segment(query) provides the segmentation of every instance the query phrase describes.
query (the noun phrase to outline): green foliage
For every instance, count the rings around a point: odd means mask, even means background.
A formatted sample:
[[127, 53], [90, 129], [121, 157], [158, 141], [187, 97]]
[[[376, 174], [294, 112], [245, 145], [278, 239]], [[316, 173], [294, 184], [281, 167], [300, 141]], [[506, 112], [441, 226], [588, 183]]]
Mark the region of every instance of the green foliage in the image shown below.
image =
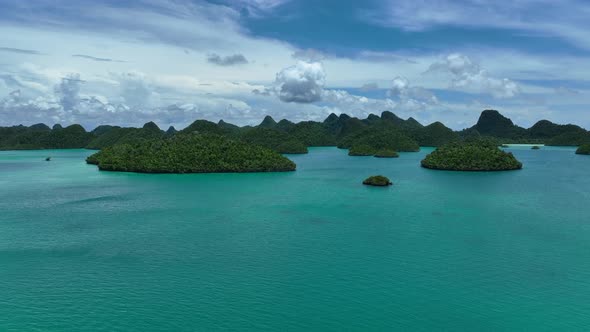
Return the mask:
[[87, 158], [87, 163], [98, 165], [100, 170], [152, 173], [200, 173], [223, 172], [256, 172], [289, 171], [295, 170], [296, 166], [292, 161], [272, 150], [213, 134], [184, 134], [165, 139], [158, 139], [146, 140], [130, 144], [118, 144], [104, 149]]
[[196, 120], [187, 127], [180, 132], [183, 133], [188, 133], [209, 134], [226, 135], [235, 131], [231, 127], [225, 126], [222, 127], [215, 123], [205, 120]]
[[381, 158], [398, 158], [399, 156], [399, 155], [396, 151], [388, 149], [381, 149], [375, 153], [374, 157]]
[[459, 140], [459, 135], [449, 128], [440, 122], [435, 122], [427, 126], [423, 127], [414, 126], [416, 127], [406, 129], [410, 136], [417, 141], [420, 146], [432, 146], [436, 147], [455, 141]]
[[495, 110], [484, 110], [481, 114], [476, 125], [471, 128], [478, 131], [482, 136], [490, 136], [498, 138], [517, 139], [528, 138], [529, 136], [526, 129], [514, 125], [512, 121], [505, 117]]
[[584, 155], [590, 155], [590, 144], [585, 144], [580, 146], [579, 146], [575, 153], [577, 154]]
[[369, 145], [365, 144], [356, 144], [351, 147], [350, 147], [348, 155], [351, 156], [372, 156], [376, 154], [377, 150], [373, 147]]
[[305, 121], [296, 124], [287, 132], [307, 146], [336, 146], [336, 137], [330, 133], [328, 129], [324, 127], [321, 123], [310, 121]]
[[579, 146], [585, 144], [590, 143], [590, 132], [584, 131], [573, 131], [571, 132], [567, 132], [554, 137], [550, 139], [546, 142], [546, 145], [553, 146]]
[[427, 156], [421, 163], [423, 167], [432, 169], [465, 171], [492, 171], [521, 169], [522, 165], [511, 153], [500, 150], [493, 141], [483, 140], [478, 141], [466, 142], [453, 142], [438, 148]]
[[21, 126], [7, 127], [0, 128], [0, 150], [40, 149], [56, 149], [79, 148], [85, 147], [88, 142], [93, 139], [94, 135], [87, 132], [81, 125], [72, 125], [65, 128], [54, 126], [54, 130], [43, 124], [38, 124], [30, 127]]
[[95, 138], [86, 145], [86, 148], [91, 149], [100, 149], [119, 144], [132, 144], [146, 140], [157, 139], [164, 137], [165, 133], [158, 128], [153, 122], [148, 122], [141, 128], [128, 128], [112, 127], [110, 130], [106, 131], [101, 135]]
[[373, 128], [369, 128], [345, 137], [341, 139], [338, 145], [339, 148], [349, 148], [355, 146], [368, 146], [375, 150], [373, 154], [379, 150], [383, 149], [387, 149], [404, 152], [414, 152], [419, 151], [419, 146], [416, 141], [406, 135], [399, 129], [391, 125], [383, 125]]
[[303, 154], [308, 152], [306, 145], [301, 141], [285, 132], [274, 129], [259, 127], [254, 127], [242, 133], [239, 137], [239, 139], [250, 144], [253, 144], [271, 149], [280, 153], [299, 154]]
[[258, 127], [263, 128], [272, 129], [276, 127], [277, 126], [277, 122], [270, 116], [267, 115], [263, 120], [258, 126]]
[[387, 186], [392, 185], [392, 183], [387, 177], [380, 175], [375, 175], [377, 176], [372, 176], [364, 180], [363, 183], [364, 185], [379, 186]]

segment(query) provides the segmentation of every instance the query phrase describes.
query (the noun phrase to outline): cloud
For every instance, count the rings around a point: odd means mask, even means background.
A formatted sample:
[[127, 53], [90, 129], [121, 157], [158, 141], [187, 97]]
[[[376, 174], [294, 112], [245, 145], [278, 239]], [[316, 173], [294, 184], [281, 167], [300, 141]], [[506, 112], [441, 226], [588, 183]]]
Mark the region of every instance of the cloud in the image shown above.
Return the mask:
[[420, 103], [429, 104], [438, 104], [439, 102], [436, 96], [430, 91], [422, 87], [418, 86], [410, 86], [410, 83], [408, 79], [404, 77], [397, 77], [392, 80], [392, 88], [387, 91], [387, 96], [395, 98], [399, 100], [403, 103], [420, 104]]
[[285, 68], [276, 74], [275, 84], [275, 88], [280, 99], [285, 102], [308, 103], [317, 102], [321, 99], [326, 76], [325, 72], [321, 63], [317, 62], [311, 62], [298, 61], [296, 65]]
[[236, 54], [223, 57], [217, 54], [213, 53], [207, 56], [207, 61], [210, 63], [222, 66], [228, 66], [246, 64], [248, 63], [248, 61], [243, 54]]
[[497, 78], [490, 75], [486, 70], [481, 68], [478, 64], [472, 61], [468, 56], [458, 53], [454, 53], [447, 56], [440, 61], [433, 63], [429, 68], [427, 73], [442, 73], [451, 75], [451, 83], [450, 87], [454, 89], [470, 92], [476, 92], [489, 94], [497, 98], [513, 98], [521, 92], [520, 86], [515, 82], [506, 78]]
[[396, 27], [409, 31], [422, 31], [442, 26], [480, 28], [491, 28], [505, 30], [509, 29], [522, 31], [546, 37], [550, 36], [563, 38], [576, 47], [590, 48], [590, 38], [587, 33], [590, 26], [588, 15], [590, 11], [590, 3], [585, 0], [563, 0], [558, 2], [550, 0], [515, 0], [508, 2], [473, 0], [456, 1], [452, 0], [422, 1], [410, 0], [385, 0], [384, 4], [375, 9], [362, 12], [361, 18], [380, 25]]
[[256, 18], [260, 18], [266, 16], [270, 14], [279, 7], [291, 1], [292, 0], [222, 0], [222, 4], [223, 3], [237, 9], [241, 12], [243, 16]]
[[308, 49], [300, 49], [294, 52], [292, 55], [293, 58], [299, 60], [307, 62], [318, 62], [323, 60], [327, 58], [327, 56], [322, 52], [318, 50], [310, 48], [306, 48]]
[[75, 109], [78, 105], [80, 101], [79, 92], [80, 94], [80, 87], [83, 82], [80, 78], [80, 74], [71, 74], [61, 80], [60, 84], [55, 87], [55, 92], [59, 99], [60, 104], [64, 110], [71, 110]]
[[111, 59], [109, 58], [104, 58], [96, 57], [88, 55], [80, 54], [75, 54], [71, 56], [74, 57], [80, 58], [101, 62], [123, 62], [125, 61]]
[[365, 50], [360, 52], [357, 56], [360, 59], [368, 61], [377, 62], [403, 62], [412, 64], [416, 64], [417, 62], [405, 56], [400, 55], [392, 52], [381, 52]]
[[16, 48], [4, 47], [0, 47], [0, 52], [7, 52], [20, 54], [35, 55], [42, 55], [44, 54], [40, 52], [35, 50], [24, 49]]
[[380, 89], [378, 84], [373, 82], [374, 83], [369, 83], [363, 84], [360, 88], [361, 91], [371, 91]]

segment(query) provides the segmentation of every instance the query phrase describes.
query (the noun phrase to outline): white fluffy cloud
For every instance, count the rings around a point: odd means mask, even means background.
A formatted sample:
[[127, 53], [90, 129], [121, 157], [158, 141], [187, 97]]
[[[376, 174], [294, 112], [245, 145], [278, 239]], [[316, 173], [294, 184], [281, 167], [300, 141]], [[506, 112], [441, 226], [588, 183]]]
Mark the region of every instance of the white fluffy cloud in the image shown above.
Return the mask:
[[325, 72], [321, 63], [317, 62], [311, 62], [298, 61], [296, 65], [284, 69], [277, 73], [275, 83], [275, 88], [280, 99], [285, 102], [308, 103], [316, 102], [321, 100], [326, 76]]
[[398, 76], [392, 80], [392, 88], [386, 92], [389, 97], [397, 98], [403, 102], [411, 100], [415, 100], [417, 102], [428, 104], [437, 104], [438, 100], [436, 96], [430, 91], [422, 87], [416, 86], [411, 86], [409, 81], [407, 78]]
[[498, 98], [509, 98], [514, 97], [519, 94], [521, 90], [518, 84], [510, 79], [493, 77], [488, 71], [482, 68], [476, 63], [471, 60], [468, 56], [459, 53], [455, 53], [447, 56], [443, 59], [431, 65], [427, 72], [434, 73], [442, 73], [451, 75], [451, 81], [450, 88], [472, 92], [486, 93]]

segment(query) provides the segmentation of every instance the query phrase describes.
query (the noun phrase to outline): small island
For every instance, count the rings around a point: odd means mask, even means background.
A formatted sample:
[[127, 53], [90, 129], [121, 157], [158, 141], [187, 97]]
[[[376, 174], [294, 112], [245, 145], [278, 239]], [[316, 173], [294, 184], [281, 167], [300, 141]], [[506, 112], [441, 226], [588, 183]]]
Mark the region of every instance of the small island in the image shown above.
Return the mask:
[[580, 146], [579, 146], [575, 153], [581, 155], [590, 155], [590, 144], [584, 144]]
[[374, 157], [381, 158], [398, 158], [399, 156], [399, 155], [396, 151], [389, 149], [384, 149], [377, 151], [374, 156]]
[[87, 163], [97, 165], [100, 170], [146, 173], [215, 173], [226, 172], [230, 173], [255, 172], [273, 172], [294, 171], [297, 167], [291, 160], [270, 149], [221, 136], [213, 134], [195, 134], [178, 135], [165, 139], [155, 139], [126, 144], [118, 144], [104, 149], [88, 157]]
[[387, 177], [380, 175], [375, 175], [377, 176], [372, 176], [368, 178], [363, 181], [363, 185], [375, 186], [379, 186], [381, 187], [385, 186], [389, 186], [393, 184]]
[[531, 149], [534, 150], [538, 150], [541, 148], [539, 146], [535, 145], [536, 146], [532, 146]]
[[373, 156], [376, 152], [376, 150], [372, 147], [366, 144], [358, 144], [351, 147], [350, 147], [348, 155], [351, 156]]
[[430, 169], [441, 170], [464, 171], [494, 171], [517, 170], [522, 168], [522, 163], [515, 158], [511, 152], [501, 151], [493, 141], [479, 140], [468, 142], [456, 142], [448, 144], [438, 148], [427, 156], [421, 163], [422, 167]]

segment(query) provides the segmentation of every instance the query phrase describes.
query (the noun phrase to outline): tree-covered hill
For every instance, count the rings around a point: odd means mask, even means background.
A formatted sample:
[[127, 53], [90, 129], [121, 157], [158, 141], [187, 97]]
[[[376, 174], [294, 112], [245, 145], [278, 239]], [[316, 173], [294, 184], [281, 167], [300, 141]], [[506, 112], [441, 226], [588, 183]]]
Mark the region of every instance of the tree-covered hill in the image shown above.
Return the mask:
[[103, 130], [102, 134], [97, 136], [85, 146], [90, 149], [100, 149], [118, 144], [135, 143], [144, 140], [163, 138], [165, 134], [154, 122], [148, 122], [141, 128], [129, 128], [111, 127], [110, 130]]
[[579, 146], [575, 153], [577, 154], [584, 155], [590, 155], [590, 144], [584, 144], [580, 146]]
[[468, 142], [464, 141], [460, 142], [452, 142], [438, 148], [427, 156], [421, 161], [421, 165], [426, 168], [441, 170], [468, 171], [491, 171], [512, 170], [521, 169], [522, 165], [510, 152], [506, 152], [501, 150], [494, 141], [482, 140], [476, 140]]
[[372, 148], [376, 152], [379, 150], [386, 149], [403, 152], [412, 152], [419, 151], [419, 147], [418, 143], [407, 135], [400, 129], [393, 125], [383, 124], [376, 127], [371, 127], [349, 135], [341, 139], [338, 145], [339, 148], [351, 148], [356, 147], [355, 150], [357, 150], [359, 146], [367, 146]]
[[56, 149], [83, 148], [93, 139], [94, 135], [87, 132], [81, 125], [72, 125], [64, 128], [60, 126], [56, 126], [52, 129], [42, 123], [28, 127], [23, 126], [5, 127], [0, 127], [0, 150], [38, 149]]
[[487, 136], [510, 139], [524, 139], [529, 137], [527, 130], [515, 125], [510, 119], [505, 117], [496, 110], [484, 110], [481, 114], [476, 124], [471, 129], [476, 130], [483, 136]]
[[247, 143], [264, 147], [281, 153], [292, 154], [300, 154], [308, 152], [307, 147], [302, 141], [287, 133], [279, 130], [262, 127], [255, 127], [245, 131], [238, 136], [239, 139]]
[[118, 144], [104, 149], [88, 157], [87, 162], [98, 166], [100, 170], [150, 173], [200, 173], [223, 172], [261, 172], [294, 171], [296, 166], [292, 161], [272, 150], [214, 134], [195, 134], [181, 134], [170, 138], [146, 140], [128, 144]]
[[[475, 125], [461, 131], [454, 131], [439, 122], [424, 126], [411, 117], [405, 120], [388, 111], [382, 112], [380, 116], [373, 114], [361, 119], [344, 114], [337, 115], [332, 113], [323, 122], [305, 121], [294, 123], [286, 119], [278, 121], [269, 116], [265, 117], [259, 125], [241, 127], [221, 120], [217, 123], [198, 119], [179, 132], [173, 126], [164, 133], [154, 122], [149, 122], [141, 128], [124, 128], [108, 125], [101, 125], [88, 134], [80, 125], [74, 125], [63, 128], [58, 125], [51, 128], [44, 124], [28, 126], [0, 127], [0, 149], [82, 148], [99, 149], [117, 144], [132, 143], [141, 140], [160, 138], [189, 133], [214, 134], [253, 143], [285, 153], [303, 153], [311, 146], [337, 146], [348, 149], [355, 145], [368, 146], [375, 151], [384, 148], [399, 151], [418, 151], [417, 146], [440, 146], [454, 141], [487, 138], [496, 140], [498, 145], [508, 143], [527, 143], [551, 145], [577, 146], [590, 142], [590, 133], [583, 128], [572, 124], [564, 125], [555, 124], [547, 120], [541, 120], [527, 130], [517, 126], [508, 118], [494, 110], [484, 110]], [[358, 146], [353, 150], [360, 151]]]

